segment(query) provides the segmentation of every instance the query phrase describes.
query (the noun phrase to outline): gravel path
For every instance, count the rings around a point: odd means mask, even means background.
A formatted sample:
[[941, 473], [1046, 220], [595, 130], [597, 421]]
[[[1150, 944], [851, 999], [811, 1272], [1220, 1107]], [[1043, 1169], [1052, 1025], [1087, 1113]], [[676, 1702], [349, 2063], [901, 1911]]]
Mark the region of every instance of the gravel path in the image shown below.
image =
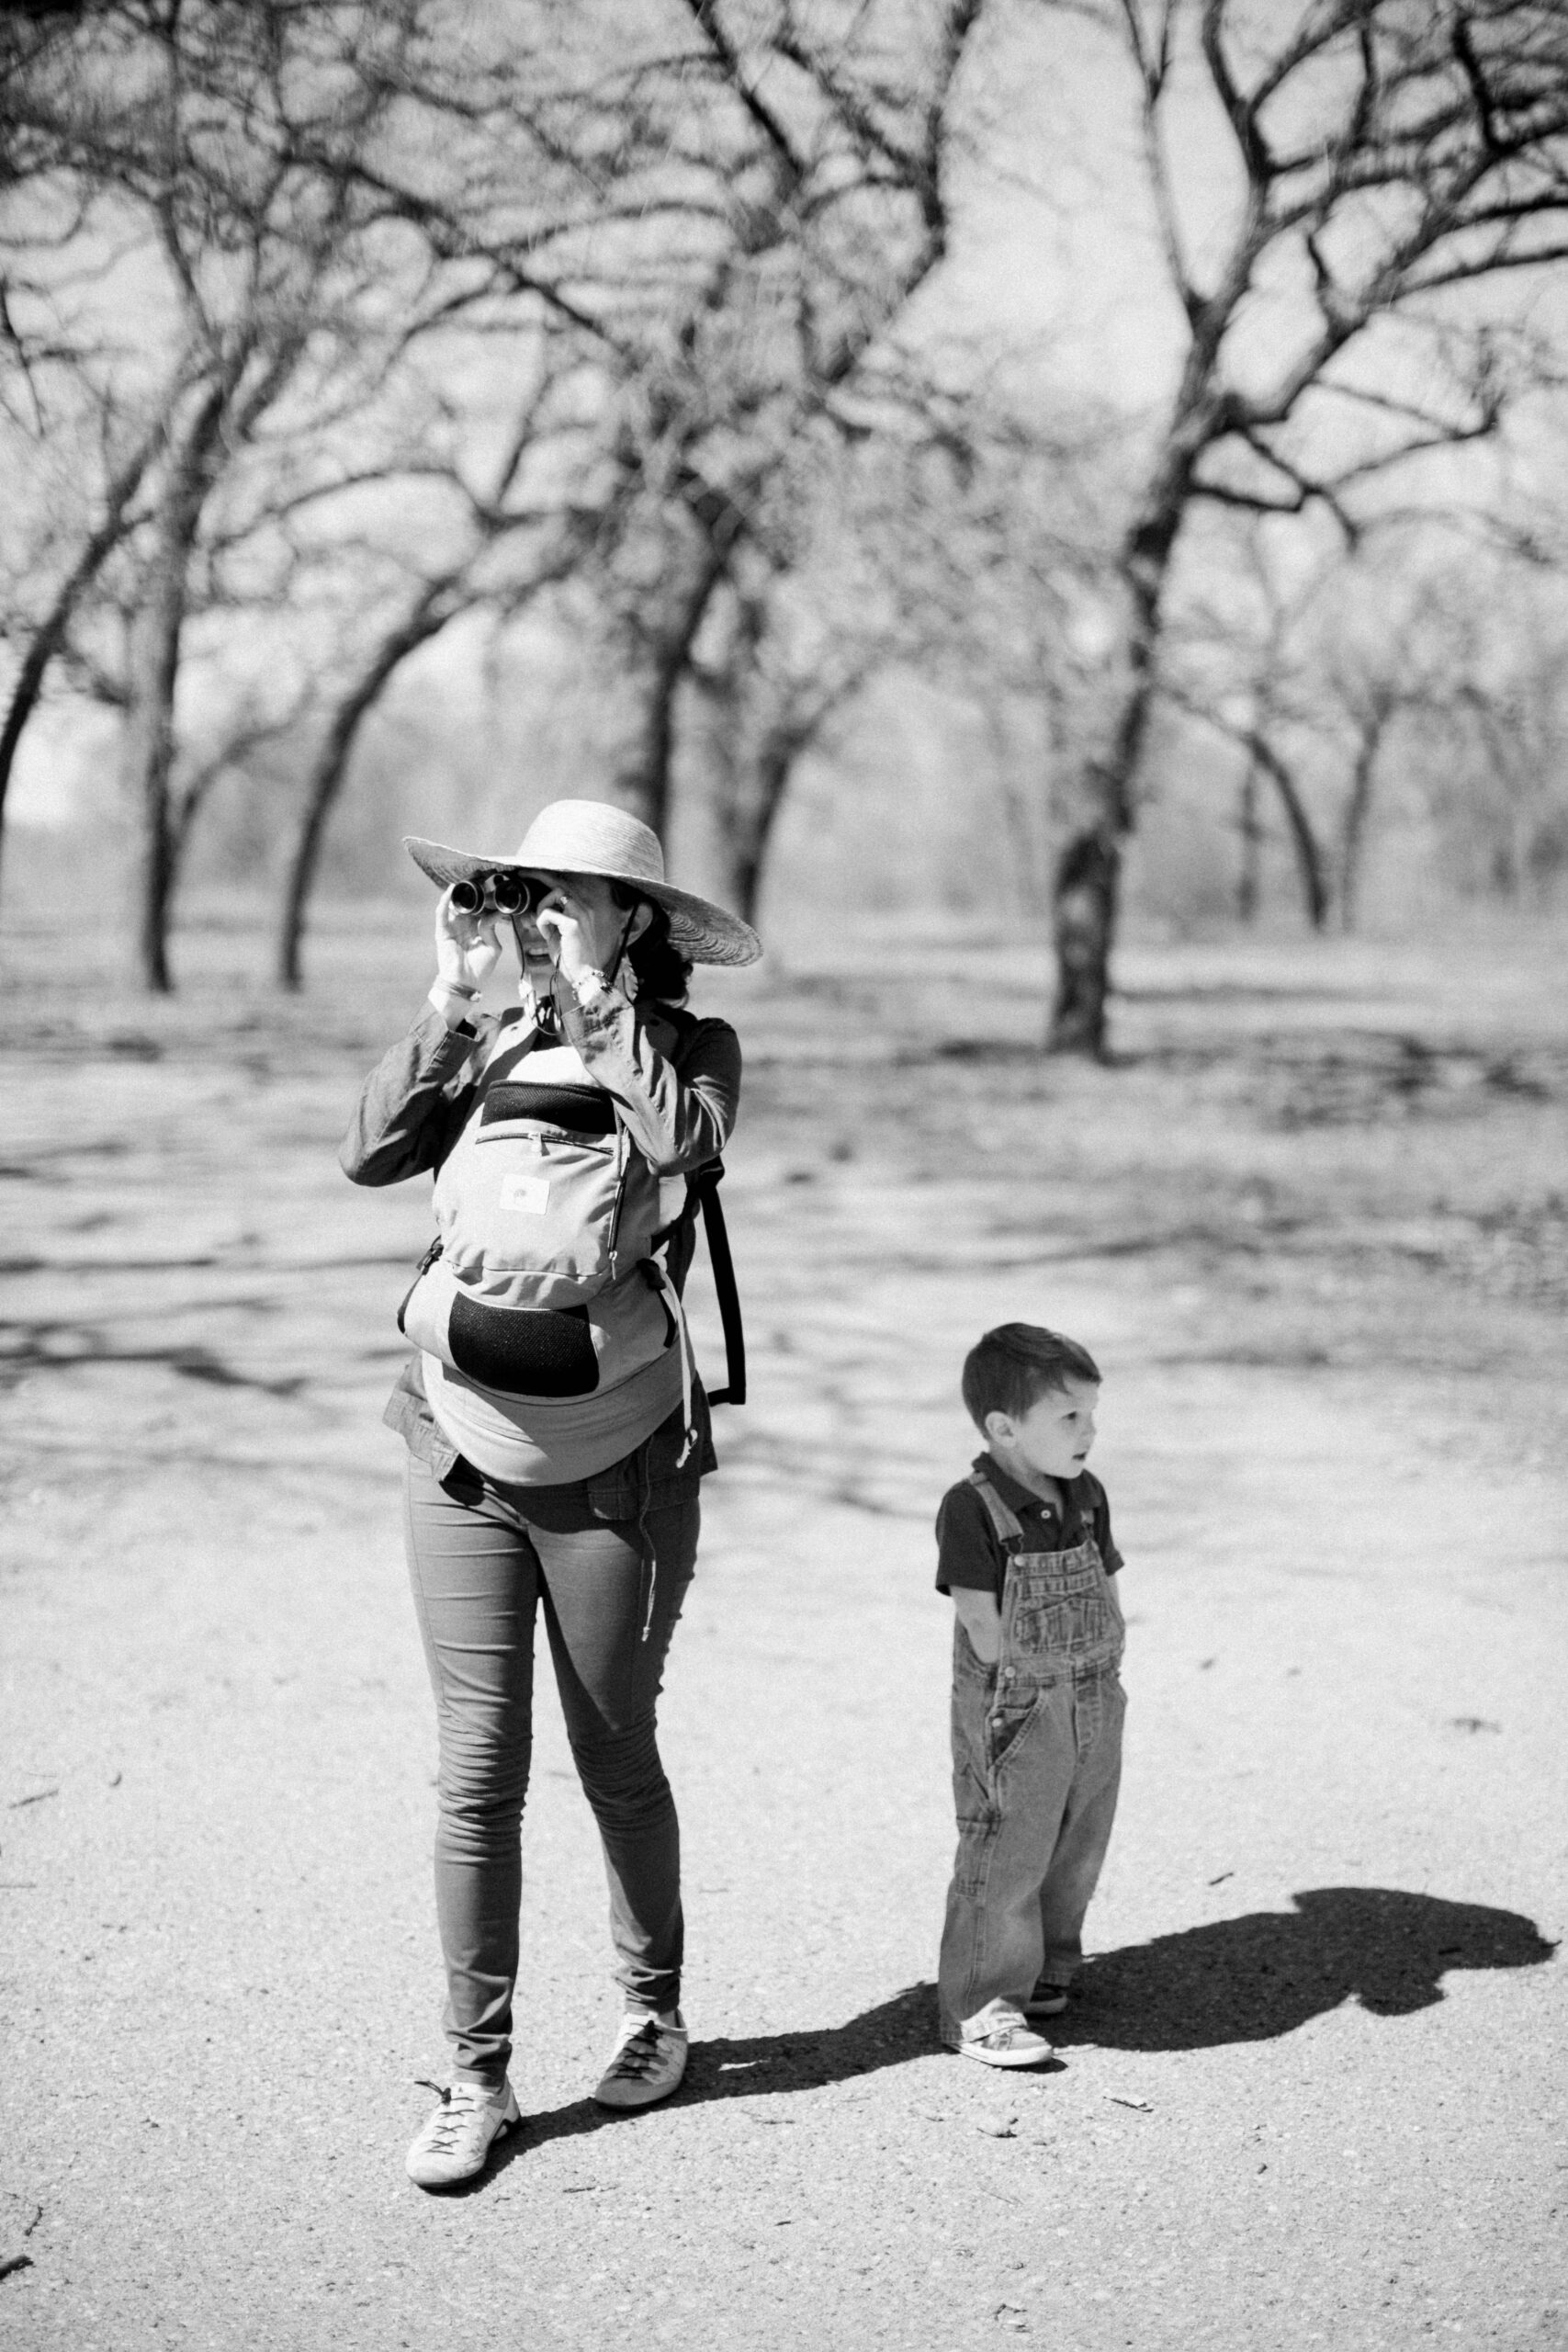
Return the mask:
[[[754, 1339], [755, 1402], [728, 1435], [666, 1702], [666, 1747], [686, 1836], [694, 2053], [688, 2086], [670, 2107], [612, 2122], [586, 2098], [613, 2024], [599, 1865], [552, 1702], [545, 1704], [526, 1838], [521, 2139], [471, 2194], [421, 2197], [400, 2162], [443, 2067], [428, 1881], [434, 1731], [399, 1558], [396, 1442], [377, 1427], [391, 1292], [425, 1225], [421, 1200], [355, 1196], [329, 1168], [355, 1045], [203, 1057], [168, 1034], [160, 1057], [11, 1057], [18, 1384], [8, 1407], [1, 1898], [4, 1902], [0, 2339], [6, 2348], [360, 2347], [868, 2345], [959, 2352], [1020, 2335], [1069, 2348], [1566, 2346], [1568, 1771], [1558, 1720], [1568, 1612], [1558, 1457], [1514, 1438], [1506, 1377], [1213, 1344], [1252, 1311], [1189, 1250], [1192, 1299], [1138, 1259], [1049, 1250], [1004, 1169], [921, 1163], [907, 1135], [836, 1158], [841, 1103], [800, 1125], [795, 1061], [758, 1055], [757, 1108], [731, 1182]], [[947, 1611], [931, 1590], [931, 1510], [973, 1447], [952, 1396], [961, 1350], [985, 1323], [1021, 1311], [1081, 1333], [1107, 1367], [1100, 1467], [1127, 1557], [1129, 1773], [1086, 1972], [1051, 2071], [999, 2079], [934, 2047], [931, 1980], [951, 1838], [943, 1747]], [[1097, 1073], [1064, 1103], [1081, 1134], [1117, 1115]]]

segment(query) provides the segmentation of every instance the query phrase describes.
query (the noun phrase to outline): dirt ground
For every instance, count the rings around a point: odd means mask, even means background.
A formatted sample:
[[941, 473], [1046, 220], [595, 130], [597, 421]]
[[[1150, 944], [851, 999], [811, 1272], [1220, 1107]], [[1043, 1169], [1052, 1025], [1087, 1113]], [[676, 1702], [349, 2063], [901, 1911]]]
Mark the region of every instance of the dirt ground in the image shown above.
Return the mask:
[[[751, 1339], [753, 1402], [721, 1422], [698, 1578], [671, 1660], [664, 1740], [686, 1836], [693, 2067], [669, 2107], [609, 2121], [587, 2099], [614, 2023], [598, 1855], [548, 1699], [525, 1839], [520, 2139], [471, 2193], [422, 2197], [400, 2166], [443, 2065], [429, 1867], [434, 1732], [400, 1559], [397, 1444], [378, 1419], [400, 1354], [391, 1309], [428, 1226], [423, 1185], [356, 1193], [333, 1158], [357, 1079], [419, 1000], [420, 936], [364, 914], [322, 942], [313, 996], [282, 1009], [238, 975], [257, 946], [216, 919], [181, 943], [188, 988], [168, 1007], [42, 980], [49, 940], [12, 931], [0, 1038], [6, 1294], [4, 1730], [0, 1763], [0, 2345], [113, 2352], [159, 2346], [438, 2352], [452, 2345], [904, 2347], [950, 2352], [1029, 2336], [1067, 2352], [1567, 2346], [1568, 1757], [1561, 1733], [1567, 1585], [1568, 1017], [1559, 938], [1129, 949], [1112, 1069], [1056, 1068], [1037, 1057], [1043, 956], [956, 935], [705, 983], [748, 1042], [748, 1091], [727, 1191]], [[963, 1349], [991, 1320], [1050, 1320], [1087, 1340], [1107, 1371], [1098, 1455], [1127, 1563], [1129, 1755], [1122, 1813], [1058, 2064], [1001, 2078], [935, 2047], [931, 1978], [952, 1835], [944, 1766], [947, 1607], [931, 1589], [933, 1504], [975, 1450], [955, 1396]]]

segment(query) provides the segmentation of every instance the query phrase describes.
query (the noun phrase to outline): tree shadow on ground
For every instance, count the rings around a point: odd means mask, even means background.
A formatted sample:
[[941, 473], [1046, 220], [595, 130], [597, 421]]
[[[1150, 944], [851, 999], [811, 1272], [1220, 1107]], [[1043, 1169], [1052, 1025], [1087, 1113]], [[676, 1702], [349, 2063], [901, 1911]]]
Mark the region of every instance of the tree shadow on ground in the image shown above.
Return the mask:
[[[1054, 2042], [1140, 2052], [1180, 2052], [1280, 2036], [1353, 1998], [1376, 2017], [1405, 2016], [1443, 2000], [1442, 1977], [1452, 1969], [1496, 1970], [1541, 1964], [1557, 1950], [1526, 1917], [1493, 1907], [1376, 1887], [1314, 1889], [1297, 1894], [1292, 1912], [1257, 1912], [1168, 1935], [1089, 1960], [1078, 1976], [1069, 2014], [1048, 2028]], [[694, 2041], [680, 2104], [774, 2097], [814, 2089], [933, 2054], [940, 2049], [935, 1986], [922, 1982], [840, 2026], [778, 2035]], [[607, 2113], [585, 2099], [525, 2120], [522, 2132], [500, 2148], [487, 2174], [454, 2193], [474, 2193], [518, 2157], [552, 2140], [582, 2136], [636, 2118]], [[783, 2113], [758, 2120], [786, 2122]]]
[[247, 1389], [283, 1398], [293, 1397], [310, 1384], [305, 1373], [270, 1380], [242, 1372], [210, 1348], [198, 1344], [121, 1348], [110, 1345], [102, 1330], [84, 1324], [51, 1323], [0, 1323], [0, 1385], [8, 1386], [41, 1372], [67, 1373], [87, 1366], [111, 1364], [163, 1367], [184, 1378], [208, 1385]]

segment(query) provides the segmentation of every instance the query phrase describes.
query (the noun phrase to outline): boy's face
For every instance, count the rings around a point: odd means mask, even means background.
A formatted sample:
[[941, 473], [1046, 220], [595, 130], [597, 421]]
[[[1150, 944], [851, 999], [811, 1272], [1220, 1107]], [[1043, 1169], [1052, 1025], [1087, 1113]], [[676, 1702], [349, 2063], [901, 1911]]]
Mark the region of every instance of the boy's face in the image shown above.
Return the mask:
[[994, 1410], [986, 1417], [985, 1432], [998, 1460], [1017, 1475], [1029, 1473], [1058, 1479], [1072, 1479], [1082, 1470], [1095, 1435], [1095, 1409], [1100, 1393], [1098, 1384], [1071, 1378], [1062, 1389], [1041, 1395], [1021, 1417]]

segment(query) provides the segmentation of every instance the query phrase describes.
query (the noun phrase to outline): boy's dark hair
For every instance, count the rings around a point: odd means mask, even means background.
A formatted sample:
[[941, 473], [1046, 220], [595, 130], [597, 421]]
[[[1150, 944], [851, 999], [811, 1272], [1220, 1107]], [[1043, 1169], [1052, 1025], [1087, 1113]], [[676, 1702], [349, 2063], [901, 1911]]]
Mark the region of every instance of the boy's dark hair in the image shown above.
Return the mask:
[[966, 1356], [961, 1383], [964, 1404], [983, 1435], [986, 1415], [999, 1410], [1016, 1419], [1024, 1416], [1042, 1395], [1063, 1392], [1073, 1379], [1099, 1385], [1102, 1375], [1086, 1349], [1069, 1338], [1042, 1327], [1012, 1322], [988, 1330]]

